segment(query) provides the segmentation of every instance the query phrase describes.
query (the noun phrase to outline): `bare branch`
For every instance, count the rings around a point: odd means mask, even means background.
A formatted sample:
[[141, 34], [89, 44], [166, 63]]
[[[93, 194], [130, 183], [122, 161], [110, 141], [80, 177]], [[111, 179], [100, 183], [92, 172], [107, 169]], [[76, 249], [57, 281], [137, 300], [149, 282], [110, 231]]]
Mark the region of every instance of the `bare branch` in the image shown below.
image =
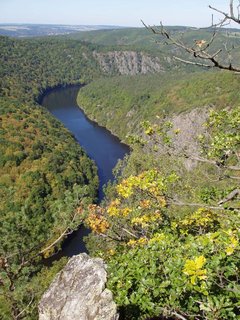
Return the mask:
[[128, 230], [124, 228], [121, 229], [124, 231], [135, 238], [139, 238], [137, 236]]
[[213, 160], [205, 159], [207, 158], [202, 158], [195, 156], [189, 156], [185, 154], [184, 156], [187, 158], [201, 162], [207, 163], [217, 166], [215, 167], [220, 167], [228, 170], [239, 171], [240, 171], [240, 167], [236, 166], [228, 166]]
[[233, 3], [233, 0], [230, 0], [230, 16], [233, 17], [234, 17]]
[[65, 229], [63, 233], [53, 242], [47, 247], [40, 251], [39, 254], [42, 254], [49, 250], [53, 247], [62, 239], [68, 234], [69, 234], [68, 229], [69, 231], [68, 227], [67, 229]]
[[163, 36], [167, 40], [166, 45], [172, 45], [179, 48], [193, 56], [195, 58], [211, 62], [213, 64], [205, 64], [197, 62], [195, 63], [190, 60], [186, 60], [178, 57], [174, 57], [174, 59], [185, 63], [203, 67], [212, 68], [216, 68], [224, 70], [234, 71], [235, 72], [240, 73], [240, 68], [234, 66], [230, 63], [226, 65], [217, 60], [217, 55], [223, 50], [221, 49], [217, 50], [215, 53], [211, 54], [205, 50], [210, 47], [216, 36], [216, 31], [214, 31], [213, 35], [209, 41], [208, 40], [206, 44], [203, 48], [203, 44], [205, 44], [204, 40], [195, 40], [195, 46], [191, 47], [188, 46], [178, 39], [173, 38], [168, 31], [164, 28], [162, 24], [160, 30], [155, 27], [147, 26], [143, 23], [145, 27], [155, 34]]
[[[214, 7], [213, 8], [210, 4], [209, 7], [210, 9], [215, 11], [219, 13], [225, 17], [223, 18], [222, 22], [226, 22], [227, 20], [229, 21], [233, 21], [238, 24], [240, 24], [239, 16], [237, 17], [235, 17], [234, 10], [233, 2], [235, 1], [231, 0], [230, 1], [230, 13], [227, 13], [220, 10]], [[239, 5], [237, 8], [238, 12], [239, 10], [238, 11]]]
[[201, 203], [190, 203], [181, 201], [174, 199], [170, 200], [168, 200], [167, 203], [169, 205], [184, 206], [189, 207], [193, 207], [204, 208], [214, 210], [221, 210], [225, 209], [223, 207], [219, 205], [220, 206], [211, 206]]
[[235, 72], [240, 74], [240, 67], [232, 65], [232, 58], [230, 54], [234, 48], [233, 44], [229, 50], [225, 45], [225, 51], [227, 52], [228, 56], [229, 63], [227, 64], [221, 61], [226, 61], [224, 55], [221, 60], [218, 55], [221, 53], [222, 49], [217, 50], [215, 53], [211, 53], [209, 49], [210, 49], [220, 29], [230, 23], [230, 21], [234, 21], [235, 23], [240, 24], [239, 16], [240, 4], [236, 7], [237, 11], [237, 16], [235, 15], [234, 10], [234, 0], [230, 0], [229, 9], [231, 13], [227, 13], [211, 6], [209, 8], [221, 14], [224, 18], [218, 23], [214, 25], [212, 16], [212, 25], [211, 27], [213, 32], [211, 39], [207, 40], [204, 39], [200, 40], [196, 40], [192, 47], [188, 44], [186, 44], [182, 41], [182, 37], [173, 37], [169, 31], [163, 27], [162, 23], [160, 23], [160, 27], [146, 25], [142, 20], [143, 25], [155, 35], [161, 35], [165, 39], [164, 44], [173, 46], [182, 50], [189, 54], [194, 58], [195, 58], [209, 62], [210, 63], [202, 63], [198, 61], [194, 62], [191, 59], [179, 57], [174, 56], [174, 59], [183, 62], [183, 63], [202, 67], [207, 68], [216, 68]]
[[228, 176], [226, 177], [232, 179], [236, 180], [240, 180], [240, 177], [234, 176]]
[[240, 189], [236, 189], [234, 190], [230, 193], [229, 193], [227, 197], [218, 202], [218, 205], [221, 205], [229, 201], [230, 201], [238, 195], [240, 195]]
[[187, 318], [185, 318], [185, 317], [181, 315], [176, 312], [173, 312], [172, 315], [174, 316], [178, 319], [183, 320], [187, 320]]
[[173, 58], [176, 60], [177, 60], [186, 64], [188, 64], [198, 66], [205, 68], [212, 68], [212, 65], [209, 65], [196, 62], [182, 59], [178, 57], [174, 56]]
[[17, 315], [16, 314], [16, 319], [19, 319], [24, 312], [29, 308], [32, 303], [34, 299], [34, 296], [32, 295], [31, 299], [27, 306]]
[[[69, 227], [67, 227], [58, 238], [47, 247], [40, 251], [38, 254], [42, 254], [47, 251], [53, 247], [66, 236], [72, 233], [72, 231], [69, 231]], [[72, 221], [70, 222], [74, 222], [77, 215], [77, 211], [75, 211], [74, 216], [73, 214]]]

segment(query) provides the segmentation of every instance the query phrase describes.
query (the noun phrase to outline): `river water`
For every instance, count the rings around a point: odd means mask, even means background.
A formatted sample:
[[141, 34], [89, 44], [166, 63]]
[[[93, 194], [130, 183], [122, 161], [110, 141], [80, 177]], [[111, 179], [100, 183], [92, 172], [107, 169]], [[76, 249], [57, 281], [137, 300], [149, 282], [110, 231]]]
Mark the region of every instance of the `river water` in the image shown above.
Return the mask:
[[[123, 158], [129, 151], [129, 147], [121, 142], [107, 130], [87, 118], [76, 102], [77, 95], [80, 87], [78, 86], [74, 86], [70, 87], [53, 89], [42, 98], [41, 104], [45, 107], [71, 131], [80, 145], [86, 152], [90, 158], [94, 160], [98, 168], [98, 173], [100, 182], [99, 191], [99, 202], [103, 197], [103, 185], [114, 179], [112, 171], [118, 160]], [[61, 251], [54, 260], [64, 256], [70, 257], [81, 252], [87, 252], [82, 238], [90, 232], [82, 226], [69, 237], [64, 243]]]

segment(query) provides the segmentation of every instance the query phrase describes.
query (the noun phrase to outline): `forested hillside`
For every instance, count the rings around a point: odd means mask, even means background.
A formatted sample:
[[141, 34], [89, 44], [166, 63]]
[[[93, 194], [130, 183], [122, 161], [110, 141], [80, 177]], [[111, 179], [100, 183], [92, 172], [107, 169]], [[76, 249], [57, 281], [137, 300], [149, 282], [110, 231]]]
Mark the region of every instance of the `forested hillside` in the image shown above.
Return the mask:
[[[173, 46], [166, 46], [166, 41], [161, 35], [161, 27], [154, 27], [155, 33], [143, 27], [144, 28], [127, 28], [115, 30], [105, 30], [91, 31], [86, 33], [82, 32], [70, 35], [64, 37], [86, 41], [93, 44], [103, 45], [109, 48], [118, 46], [124, 49], [142, 50], [151, 53], [160, 57], [163, 62], [165, 60], [166, 67], [171, 63], [171, 70], [174, 66], [180, 69], [186, 69], [186, 67], [192, 71], [195, 69], [190, 65], [188, 66], [177, 63], [172, 57], [180, 54], [181, 59], [189, 56], [188, 54], [181, 52], [180, 48]], [[220, 55], [224, 61], [229, 59], [229, 54], [228, 49], [234, 46], [236, 50], [231, 51], [231, 60], [239, 65], [240, 54], [238, 49], [240, 38], [240, 34], [239, 29], [235, 29], [219, 28], [217, 35], [211, 43], [211, 51], [214, 52], [221, 49]], [[207, 43], [212, 37], [214, 30], [213, 28], [204, 28], [200, 29], [196, 28], [177, 26], [167, 26], [166, 30], [173, 39], [180, 39], [182, 44], [186, 44], [190, 47], [195, 45], [196, 41], [204, 39]], [[143, 22], [148, 24], [148, 20]], [[222, 46], [225, 44], [225, 48]]]
[[[196, 72], [194, 66], [187, 67], [179, 66], [173, 59], [173, 50], [166, 55], [167, 49], [152, 43], [152, 35], [145, 30], [130, 29], [128, 37], [127, 30], [102, 31], [71, 37], [59, 37], [18, 40], [0, 36], [0, 80], [1, 162], [0, 249], [0, 319], [37, 319], [37, 300], [66, 260], [59, 261], [51, 268], [43, 267], [41, 260], [54, 252], [65, 236], [85, 220], [85, 224], [93, 230], [86, 243], [92, 255], [102, 257], [108, 265], [108, 286], [114, 294], [122, 319], [144, 319], [151, 317], [163, 316], [167, 319], [209, 319], [237, 319], [240, 315], [239, 303], [240, 297], [239, 192], [239, 153], [240, 143], [239, 76], [232, 73], [222, 72]], [[106, 197], [100, 205], [95, 204], [98, 181], [96, 167], [74, 140], [73, 135], [39, 105], [43, 91], [52, 87], [77, 83], [88, 84], [79, 91], [78, 102], [88, 116], [109, 129], [132, 146], [132, 153], [117, 165], [115, 171], [116, 181], [106, 187]], [[174, 27], [169, 30], [178, 35], [184, 30], [186, 39], [190, 45], [195, 38], [197, 30]], [[223, 42], [226, 36], [222, 32], [214, 50]], [[197, 39], [205, 39], [209, 31], [202, 30]], [[233, 35], [229, 39], [238, 40], [239, 34]], [[239, 59], [238, 51], [232, 58]], [[142, 74], [156, 71], [160, 74]], [[188, 149], [182, 142], [188, 141]], [[182, 144], [182, 148], [177, 148], [177, 143]]]
[[125, 141], [127, 134], [139, 132], [142, 122], [148, 120], [148, 121], [157, 122], [156, 115], [160, 118], [176, 115], [190, 110], [194, 108], [202, 108], [209, 105], [213, 108], [221, 109], [229, 106], [233, 107], [239, 105], [240, 101], [240, 94], [238, 89], [240, 84], [240, 78], [232, 73], [205, 72], [190, 74], [185, 72], [176, 74], [172, 73], [166, 74], [145, 75], [117, 77], [109, 79], [101, 79], [93, 82], [79, 91], [78, 98], [78, 103], [86, 112], [90, 118], [105, 126]]
[[[86, 224], [94, 231], [88, 238], [88, 247], [91, 253], [104, 258], [108, 262], [109, 277], [108, 286], [113, 292], [123, 319], [143, 319], [161, 315], [169, 319], [238, 319], [240, 314], [239, 303], [239, 272], [240, 268], [239, 225], [240, 219], [239, 212], [239, 151], [240, 141], [239, 76], [227, 73], [206, 73], [186, 75], [180, 80], [156, 76], [141, 76], [134, 78], [118, 78], [96, 82], [83, 89], [78, 96], [79, 103], [91, 117], [125, 140], [127, 132], [133, 134], [128, 138], [133, 147], [131, 155], [116, 167], [117, 183], [108, 187], [105, 202], [100, 206], [89, 206]], [[190, 161], [192, 165], [186, 165], [186, 161]], [[180, 149], [178, 143], [183, 144]]]
[[0, 37], [1, 59], [1, 80], [0, 84], [1, 91], [1, 95], [14, 97], [21, 101], [27, 101], [37, 100], [39, 95], [46, 89], [58, 85], [62, 85], [88, 82], [101, 74], [100, 68], [97, 63], [92, 57], [92, 53], [96, 46], [87, 45], [81, 42], [69, 40], [61, 41], [55, 38], [45, 38], [25, 40], [17, 40], [5, 37]]
[[[100, 62], [107, 51], [104, 47], [76, 40], [53, 37], [49, 38], [23, 39], [12, 39], [5, 37], [0, 37], [0, 67], [1, 153], [0, 161], [1, 165], [1, 225], [1, 272], [2, 294], [0, 302], [0, 309], [4, 319], [18, 316], [28, 303], [31, 307], [23, 315], [31, 318], [35, 318], [37, 298], [50, 279], [47, 274], [52, 274], [50, 270], [45, 269], [45, 276], [48, 280], [35, 288], [29, 289], [34, 281], [30, 275], [34, 274], [42, 268], [37, 262], [43, 256], [51, 255], [66, 235], [77, 227], [81, 221], [81, 205], [96, 201], [98, 183], [97, 170], [93, 162], [89, 160], [83, 150], [78, 146], [69, 132], [45, 110], [38, 105], [45, 90], [58, 86], [62, 86], [74, 84], [85, 84], [105, 74], [107, 76], [121, 73], [116, 68], [123, 69], [127, 72], [142, 72], [135, 66], [139, 64], [137, 52], [125, 52], [123, 61], [116, 53], [112, 62], [106, 62], [109, 70], [104, 68]], [[144, 64], [146, 70], [148, 71], [148, 65]], [[132, 55], [138, 59], [132, 60]], [[153, 66], [152, 72], [156, 72]], [[149, 60], [151, 65], [151, 56]]]
[[119, 164], [116, 169], [116, 183], [107, 187], [105, 201], [99, 206], [89, 206], [86, 223], [92, 230], [87, 242], [91, 255], [103, 257], [108, 264], [109, 275], [108, 286], [113, 292], [123, 319], [145, 319], [162, 315], [166, 319], [236, 319], [240, 316], [239, 301], [239, 272], [240, 268], [239, 221], [239, 181], [240, 177], [239, 156], [240, 141], [239, 76], [233, 73], [204, 71], [200, 73], [185, 73], [161, 75], [140, 75], [132, 77], [115, 77], [111, 79], [100, 79], [88, 85], [79, 92], [78, 102], [90, 117], [113, 132], [132, 145], [133, 150], [130, 156]]
[[0, 37], [0, 72], [1, 76], [0, 85], [1, 98], [0, 102], [1, 138], [0, 168], [1, 176], [0, 180], [1, 190], [1, 218], [0, 227], [1, 233], [0, 260], [1, 274], [0, 278], [1, 288], [0, 309], [1, 319], [9, 319], [25, 317], [34, 320], [37, 316], [36, 302], [52, 277], [62, 264], [61, 262], [52, 269], [43, 269], [45, 280], [41, 282], [37, 275], [43, 267], [41, 260], [43, 256], [47, 257], [53, 253], [67, 234], [76, 228], [82, 220], [79, 207], [85, 203], [91, 203], [96, 200], [98, 185], [97, 169], [95, 165], [75, 141], [73, 136], [56, 120], [44, 109], [37, 104], [41, 94], [46, 89], [56, 86], [89, 81], [101, 73], [95, 60], [90, 58], [93, 48], [82, 43], [71, 41], [60, 41], [53, 39], [17, 40]]

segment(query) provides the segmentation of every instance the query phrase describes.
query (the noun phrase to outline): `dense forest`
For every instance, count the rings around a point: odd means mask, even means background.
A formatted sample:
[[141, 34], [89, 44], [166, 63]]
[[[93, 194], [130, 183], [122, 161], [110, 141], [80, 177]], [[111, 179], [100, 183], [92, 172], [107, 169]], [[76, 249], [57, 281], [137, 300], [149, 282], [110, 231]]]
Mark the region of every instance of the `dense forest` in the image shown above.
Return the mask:
[[[14, 39], [0, 36], [0, 89], [1, 99], [0, 103], [1, 117], [1, 155], [0, 159], [1, 167], [1, 220], [0, 224], [1, 234], [1, 249], [0, 257], [1, 275], [0, 279], [1, 287], [0, 312], [3, 319], [27, 317], [36, 318], [36, 302], [47, 285], [55, 273], [62, 264], [60, 261], [53, 269], [42, 268], [41, 258], [52, 255], [63, 238], [78, 226], [82, 220], [82, 206], [96, 201], [98, 185], [97, 170], [94, 164], [78, 145], [71, 134], [43, 108], [39, 106], [43, 93], [52, 87], [76, 84], [85, 84], [105, 74], [93, 53], [104, 50], [103, 47], [72, 39], [62, 39], [57, 37], [26, 39]], [[39, 286], [34, 286], [34, 277], [38, 277], [42, 269], [47, 280]]]
[[[98, 45], [102, 45], [109, 50], [109, 48], [117, 48], [142, 51], [148, 52], [158, 56], [163, 60], [170, 71], [175, 67], [182, 70], [186, 69], [187, 66], [176, 63], [173, 58], [177, 53], [183, 58], [189, 57], [188, 55], [175, 46], [166, 46], [162, 36], [160, 27], [156, 27], [154, 33], [144, 28], [128, 28], [113, 30], [101, 30], [86, 32], [80, 32], [75, 34], [71, 34], [63, 37], [69, 39], [76, 39]], [[239, 65], [240, 54], [238, 49], [239, 41], [239, 37], [240, 33], [238, 29], [219, 28], [217, 36], [211, 43], [210, 49], [212, 53], [220, 49], [219, 55], [222, 60], [229, 60], [229, 54], [228, 50], [232, 45], [236, 50], [231, 50], [231, 57], [234, 62]], [[200, 28], [177, 26], [167, 26], [166, 29], [169, 34], [175, 39], [180, 39], [182, 44], [188, 44], [193, 45], [197, 39], [204, 39], [207, 43], [212, 37], [214, 31], [210, 28]], [[192, 72], [195, 69], [188, 65]], [[148, 24], [148, 20], [143, 22]], [[224, 43], [226, 46], [222, 47]]]
[[[180, 315], [187, 319], [235, 319], [239, 314], [239, 226], [239, 142], [240, 116], [238, 91], [239, 78], [233, 75], [224, 73], [205, 73], [191, 76], [188, 80], [173, 81], [157, 90], [146, 81], [143, 92], [141, 85], [150, 76], [137, 77], [136, 82], [127, 78], [92, 83], [79, 93], [78, 100], [90, 116], [133, 144], [133, 150], [128, 159], [119, 164], [116, 169], [117, 183], [108, 187], [105, 202], [100, 206], [90, 206], [87, 223], [93, 231], [88, 240], [88, 247], [91, 253], [102, 257], [108, 262], [109, 274], [109, 287], [114, 293], [124, 319], [138, 319], [142, 317], [163, 315], [178, 319]], [[187, 125], [193, 132], [198, 145], [196, 150], [186, 145], [181, 148], [173, 141], [183, 135], [183, 140], [188, 140]], [[174, 126], [175, 116], [189, 113], [191, 117], [191, 126], [182, 118], [182, 128]], [[208, 119], [201, 124], [203, 134], [198, 134], [198, 118], [201, 114], [202, 110], [206, 110]], [[124, 120], [120, 126], [118, 121], [108, 121], [109, 116], [113, 118], [115, 113]], [[107, 117], [98, 111], [108, 109]], [[190, 167], [186, 165], [186, 160], [193, 161]], [[131, 137], [126, 137], [126, 132], [132, 132]], [[159, 82], [153, 76], [156, 87]], [[92, 91], [90, 87], [100, 89]]]
[[[56, 247], [55, 242], [59, 247], [59, 240], [63, 240], [65, 235], [75, 229], [82, 222], [81, 207], [84, 203], [91, 203], [96, 200], [98, 185], [97, 169], [94, 163], [89, 159], [70, 133], [61, 123], [56, 120], [43, 108], [36, 103], [41, 100], [41, 95], [46, 89], [56, 86], [90, 81], [94, 77], [101, 73], [94, 60], [88, 59], [92, 47], [75, 41], [60, 41], [52, 39], [15, 40], [1, 36], [0, 40], [1, 54], [0, 80], [1, 138], [1, 176], [0, 180], [1, 188], [1, 217], [0, 228], [1, 232], [0, 259], [1, 274], [0, 278], [1, 288], [0, 309], [1, 319], [7, 319], [27, 317], [33, 319], [37, 317], [36, 301], [63, 262], [59, 262], [51, 269], [44, 268], [41, 259], [54, 253]], [[45, 283], [41, 278], [44, 272]], [[22, 312], [28, 304], [28, 309]]]
[[130, 156], [119, 164], [115, 169], [116, 183], [107, 187], [105, 201], [99, 206], [89, 206], [86, 222], [93, 232], [88, 238], [87, 244], [92, 255], [102, 257], [108, 264], [109, 277], [108, 286], [113, 292], [123, 319], [144, 319], [161, 315], [168, 319], [238, 319], [240, 314], [239, 303], [239, 272], [240, 268], [239, 223], [239, 181], [240, 177], [239, 156], [240, 137], [239, 76], [232, 73], [207, 71], [190, 74], [188, 69], [181, 73], [116, 77], [109, 79], [100, 79], [93, 82], [79, 92], [78, 102], [90, 117], [132, 145], [133, 150]]
[[92, 45], [88, 45], [78, 41], [67, 40], [61, 41], [56, 38], [40, 38], [24, 40], [17, 40], [4, 37], [0, 37], [1, 42], [1, 95], [14, 97], [19, 100], [30, 101], [33, 99], [37, 100], [39, 96], [46, 88], [62, 85], [88, 82], [101, 74], [100, 69], [96, 62], [92, 57], [92, 53], [96, 46]]
[[[108, 265], [108, 287], [112, 290], [122, 319], [144, 319], [160, 315], [170, 319], [238, 319], [240, 294], [239, 272], [240, 268], [239, 222], [239, 149], [240, 143], [239, 76], [225, 72], [192, 72], [193, 68], [179, 66], [157, 52], [165, 71], [155, 75], [117, 76], [118, 72], [107, 75], [96, 57], [96, 52], [139, 50], [153, 54], [159, 46], [148, 48], [149, 39], [142, 38], [142, 29], [137, 37], [135, 28], [128, 39], [126, 30], [117, 30], [121, 35], [120, 44], [106, 38], [115, 31], [102, 31], [86, 34], [84, 41], [78, 39], [83, 35], [16, 40], [0, 36], [1, 150], [1, 199], [0, 228], [1, 232], [0, 259], [0, 319], [37, 319], [37, 301], [55, 275], [66, 262], [65, 258], [54, 264], [52, 268], [43, 267], [42, 258], [51, 255], [59, 245], [58, 241], [84, 221], [93, 231], [86, 241], [90, 254], [104, 258]], [[74, 140], [73, 136], [39, 104], [42, 92], [52, 87], [77, 83], [88, 84], [79, 91], [78, 101], [88, 116], [109, 129], [131, 145], [132, 153], [115, 167], [116, 181], [106, 187], [106, 197], [100, 205], [95, 204], [98, 182], [96, 167]], [[190, 44], [195, 35], [189, 29], [186, 36]], [[177, 149], [182, 140], [188, 141], [188, 146]], [[131, 37], [139, 39], [139, 43], [130, 46]], [[98, 43], [89, 38], [100, 36]], [[194, 136], [189, 141], [190, 130]]]
[[114, 77], [110, 79], [100, 79], [93, 82], [79, 91], [78, 98], [78, 102], [90, 117], [113, 132], [124, 140], [126, 140], [126, 134], [139, 132], [141, 123], [146, 120], [154, 122], [157, 122], [156, 115], [161, 118], [174, 115], [188, 111], [195, 108], [211, 105], [215, 108], [219, 109], [229, 106], [238, 106], [240, 101], [239, 86], [239, 78], [230, 73], [208, 72], [200, 72], [191, 74], [184, 72], [176, 74], [172, 73], [164, 74], [152, 74], [132, 76]]

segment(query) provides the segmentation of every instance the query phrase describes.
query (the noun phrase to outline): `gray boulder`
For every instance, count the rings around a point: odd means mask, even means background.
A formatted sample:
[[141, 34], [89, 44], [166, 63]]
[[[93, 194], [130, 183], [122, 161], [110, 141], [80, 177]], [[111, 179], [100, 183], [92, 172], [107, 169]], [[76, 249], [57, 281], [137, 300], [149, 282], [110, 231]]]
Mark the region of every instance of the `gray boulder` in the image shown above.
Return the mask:
[[83, 253], [72, 257], [60, 273], [59, 272], [48, 290], [43, 295], [39, 304], [39, 320], [118, 320], [116, 305], [113, 300], [111, 291], [105, 288], [107, 277], [107, 275], [104, 263], [102, 259], [94, 258], [90, 258], [87, 254]]

